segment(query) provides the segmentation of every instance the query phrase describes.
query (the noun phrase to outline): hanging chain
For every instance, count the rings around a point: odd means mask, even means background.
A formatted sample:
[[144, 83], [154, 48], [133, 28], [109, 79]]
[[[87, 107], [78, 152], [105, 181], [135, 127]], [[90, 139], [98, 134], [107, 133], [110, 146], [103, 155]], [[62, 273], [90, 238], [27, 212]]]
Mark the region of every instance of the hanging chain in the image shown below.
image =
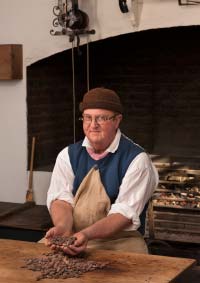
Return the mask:
[[[76, 141], [76, 101], [75, 84], [75, 68], [74, 51], [74, 41], [72, 41], [72, 82], [73, 100], [73, 138], [74, 144]], [[87, 36], [87, 52], [86, 56], [87, 64], [86, 69], [87, 67], [87, 91], [89, 91], [90, 87], [90, 77], [89, 58], [89, 36]]]
[[79, 35], [88, 35], [87, 38], [87, 90], [89, 91], [90, 86], [89, 85], [90, 81], [89, 76], [89, 34], [95, 34], [95, 29], [89, 30], [88, 28], [89, 18], [87, 14], [78, 8], [78, 0], [57, 0], [58, 4], [53, 7], [53, 13], [55, 17], [53, 21], [53, 26], [57, 28], [57, 27], [61, 27], [63, 29], [60, 31], [55, 31], [51, 28], [50, 33], [52, 35], [68, 35], [71, 43], [72, 41], [72, 72], [73, 94], [73, 136], [74, 144], [76, 141], [76, 105], [75, 82], [75, 72], [74, 51], [74, 39], [77, 38], [77, 47], [79, 47]]
[[76, 141], [76, 103], [75, 86], [75, 71], [74, 54], [74, 41], [72, 41], [72, 82], [73, 98], [73, 140], [75, 144]]
[[90, 59], [89, 56], [89, 34], [87, 37], [87, 91], [89, 91], [90, 87], [90, 73], [89, 62], [90, 64], [89, 59]]

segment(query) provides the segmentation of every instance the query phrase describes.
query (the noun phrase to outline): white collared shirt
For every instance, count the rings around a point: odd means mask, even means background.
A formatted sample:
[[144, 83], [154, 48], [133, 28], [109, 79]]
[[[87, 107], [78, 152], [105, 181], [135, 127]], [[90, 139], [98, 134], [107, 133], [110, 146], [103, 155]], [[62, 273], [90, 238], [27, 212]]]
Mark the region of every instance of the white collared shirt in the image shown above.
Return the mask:
[[[147, 153], [143, 152], [136, 156], [129, 166], [120, 186], [118, 197], [112, 205], [108, 214], [119, 213], [132, 220], [132, 223], [127, 230], [137, 230], [140, 225], [139, 215], [140, 215], [145, 205], [158, 185], [158, 174], [156, 169]], [[56, 199], [67, 201], [73, 206], [74, 202], [74, 198], [72, 192], [73, 188], [74, 174], [70, 162], [68, 151], [68, 147], [66, 147], [58, 154], [52, 175], [51, 181], [47, 196], [47, 206], [49, 210], [52, 201]], [[106, 150], [108, 152], [114, 152], [117, 150], [121, 136], [121, 131], [118, 129], [117, 133], [114, 140]], [[91, 147], [89, 141], [86, 136], [81, 146]]]

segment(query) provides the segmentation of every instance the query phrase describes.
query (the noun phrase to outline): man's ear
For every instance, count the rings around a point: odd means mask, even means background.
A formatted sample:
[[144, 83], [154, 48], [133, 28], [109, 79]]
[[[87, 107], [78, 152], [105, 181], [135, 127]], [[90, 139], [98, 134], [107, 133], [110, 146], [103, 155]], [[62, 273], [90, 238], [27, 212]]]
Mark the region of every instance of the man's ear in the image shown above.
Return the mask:
[[123, 116], [124, 115], [121, 114], [117, 115], [116, 119], [117, 117], [117, 129], [119, 127], [121, 120], [122, 122]]

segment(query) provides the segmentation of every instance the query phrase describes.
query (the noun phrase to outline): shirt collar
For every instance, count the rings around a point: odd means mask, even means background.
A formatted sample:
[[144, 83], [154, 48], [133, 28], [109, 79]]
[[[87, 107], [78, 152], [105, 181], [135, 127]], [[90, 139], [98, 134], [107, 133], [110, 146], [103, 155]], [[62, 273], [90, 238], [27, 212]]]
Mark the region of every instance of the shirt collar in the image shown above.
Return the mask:
[[[119, 145], [119, 142], [121, 137], [121, 133], [120, 129], [118, 129], [114, 139], [112, 143], [111, 142], [110, 146], [104, 151], [114, 153], [117, 149]], [[82, 146], [90, 148], [92, 148], [92, 147], [87, 137], [85, 137], [83, 141]]]

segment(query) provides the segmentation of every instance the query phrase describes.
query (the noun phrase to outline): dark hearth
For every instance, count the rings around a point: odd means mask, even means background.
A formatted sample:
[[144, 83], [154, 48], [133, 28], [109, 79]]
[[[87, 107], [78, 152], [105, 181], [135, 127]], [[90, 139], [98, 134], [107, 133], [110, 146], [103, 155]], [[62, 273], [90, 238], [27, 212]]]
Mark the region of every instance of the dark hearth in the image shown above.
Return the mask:
[[[200, 119], [200, 98], [199, 94], [200, 88], [200, 58], [199, 54], [200, 40], [200, 26], [189, 26], [150, 30], [122, 35], [90, 43], [90, 87], [102, 86], [115, 89], [119, 94], [125, 107], [124, 121], [121, 127], [122, 131], [141, 145], [150, 153], [162, 155], [192, 157], [200, 156], [200, 133], [199, 129]], [[41, 170], [51, 170], [59, 151], [73, 141], [73, 111], [72, 82], [71, 49], [37, 62], [27, 68], [27, 97], [28, 119], [28, 142], [29, 160], [32, 136], [36, 136], [36, 148], [34, 169]], [[82, 137], [81, 125], [78, 119], [79, 115], [78, 106], [83, 94], [87, 90], [86, 70], [86, 46], [80, 46], [81, 56], [75, 50], [76, 96], [76, 141]]]

